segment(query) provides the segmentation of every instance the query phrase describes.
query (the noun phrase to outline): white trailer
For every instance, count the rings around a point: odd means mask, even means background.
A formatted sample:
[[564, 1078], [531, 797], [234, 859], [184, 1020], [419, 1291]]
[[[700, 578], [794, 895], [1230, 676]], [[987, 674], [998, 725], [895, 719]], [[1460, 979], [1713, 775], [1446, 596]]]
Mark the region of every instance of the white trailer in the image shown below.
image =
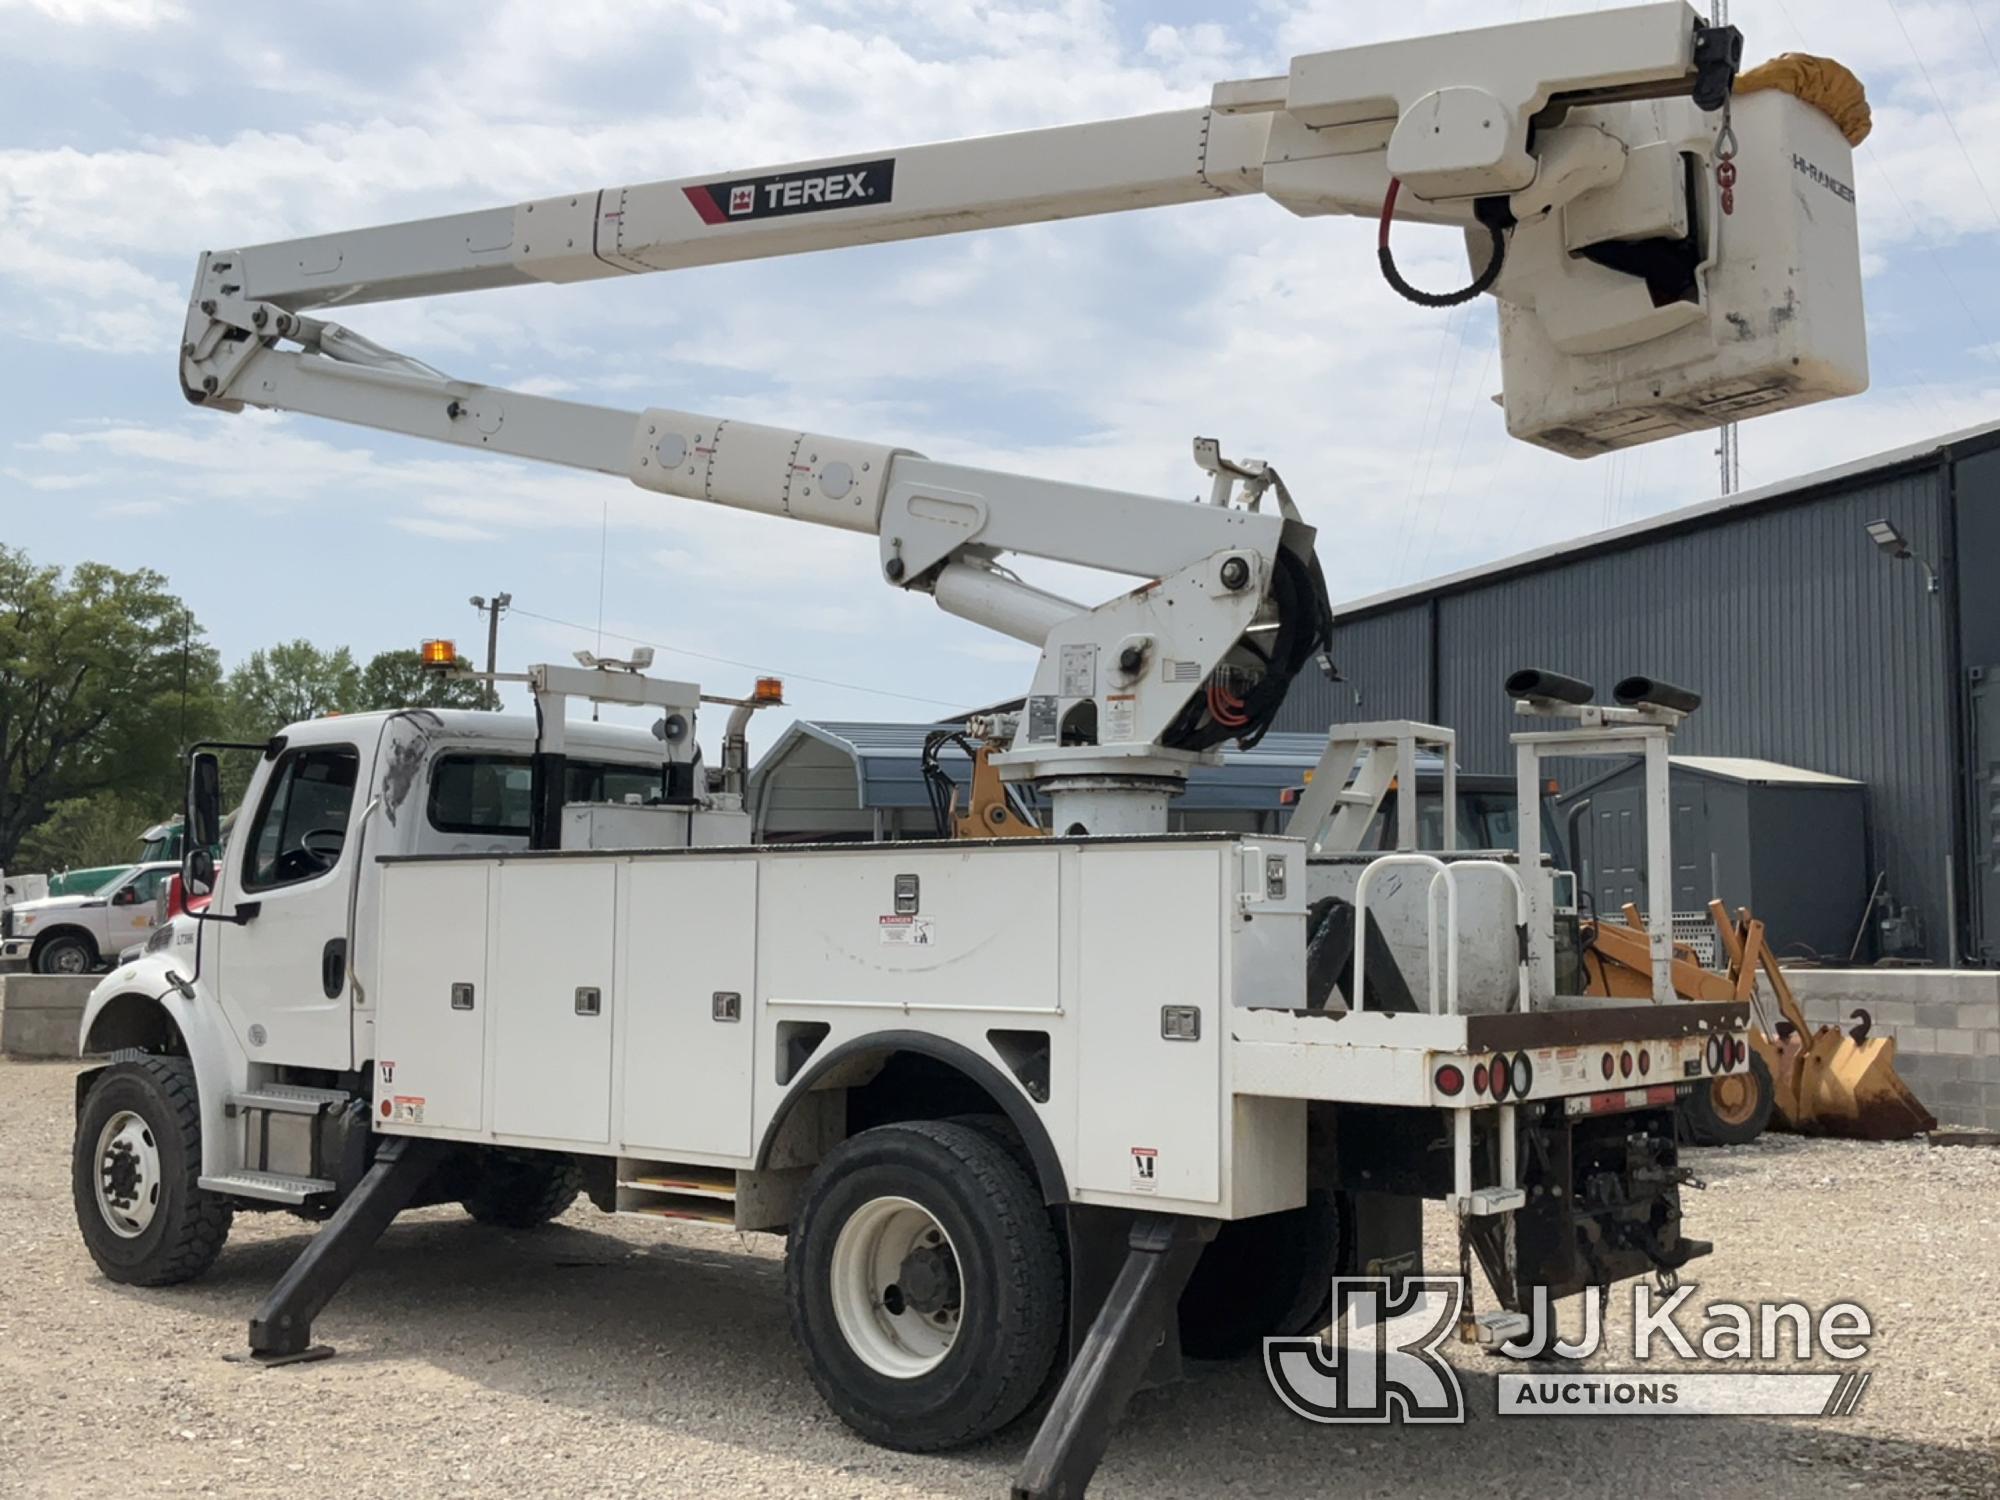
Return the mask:
[[[238, 1209], [283, 1207], [331, 1219], [251, 1321], [252, 1350], [273, 1362], [314, 1356], [312, 1321], [376, 1237], [409, 1204], [461, 1200], [479, 1217], [524, 1224], [560, 1211], [581, 1186], [602, 1209], [785, 1231], [792, 1319], [811, 1374], [840, 1418], [877, 1442], [931, 1450], [994, 1433], [1058, 1386], [1016, 1492], [1079, 1493], [1131, 1391], [1190, 1352], [1221, 1356], [1324, 1325], [1333, 1275], [1416, 1272], [1422, 1201], [1450, 1203], [1502, 1306], [1464, 1318], [1466, 1339], [1504, 1339], [1537, 1288], [1557, 1297], [1649, 1271], [1667, 1279], [1708, 1247], [1682, 1233], [1671, 1103], [1683, 1082], [1743, 1066], [1745, 1008], [1608, 1003], [1559, 996], [1532, 927], [1545, 870], [1394, 855], [1439, 904], [1440, 963], [1403, 1008], [1387, 1013], [1357, 967], [1345, 993], [1310, 973], [1303, 841], [1164, 834], [1166, 800], [1226, 742], [1255, 743], [1299, 672], [1325, 663], [1331, 617], [1310, 528], [1274, 469], [1194, 443], [1213, 490], [1205, 505], [931, 461], [894, 446], [675, 410], [616, 411], [458, 381], [308, 313], [311, 308], [602, 277], [1262, 191], [1299, 214], [1379, 213], [1382, 272], [1408, 296], [1386, 239], [1397, 218], [1466, 225], [1474, 282], [1443, 300], [1499, 299], [1507, 418], [1516, 434], [1578, 456], [1857, 390], [1866, 382], [1852, 203], [1805, 196], [1850, 171], [1847, 142], [1813, 107], [1777, 91], [1731, 99], [1741, 37], [1675, 2], [1293, 58], [1286, 76], [1222, 82], [1205, 109], [559, 196], [497, 209], [202, 255], [179, 359], [183, 390], [200, 406], [286, 410], [621, 476], [654, 493], [876, 534], [884, 580], [1041, 650], [999, 768], [1048, 798], [1052, 838], [801, 851], [730, 844], [731, 809], [693, 777], [695, 688], [621, 672], [536, 668], [528, 849], [430, 852], [423, 819], [440, 767], [407, 715], [293, 725], [263, 750], [226, 858], [210, 866], [220, 776], [212, 753], [191, 762], [187, 880], [213, 901], [92, 997], [83, 1045], [128, 1049], [80, 1082], [74, 1185], [86, 1242], [108, 1275], [159, 1284], [205, 1269]], [[661, 712], [657, 805], [583, 814], [570, 805], [576, 696], [647, 704]], [[1511, 889], [1514, 993], [1490, 1011], [1458, 1004], [1456, 886], [1477, 877]], [[1123, 572], [1138, 585], [1093, 609], [1031, 586], [1001, 561], [1008, 554]]]

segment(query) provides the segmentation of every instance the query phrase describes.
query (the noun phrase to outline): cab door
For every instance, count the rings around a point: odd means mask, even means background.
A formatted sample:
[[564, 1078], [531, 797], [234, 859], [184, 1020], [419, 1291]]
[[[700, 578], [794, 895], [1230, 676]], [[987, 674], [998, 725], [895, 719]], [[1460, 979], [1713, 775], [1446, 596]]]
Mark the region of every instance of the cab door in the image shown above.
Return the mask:
[[203, 923], [204, 972], [215, 972], [225, 1014], [252, 1061], [340, 1069], [354, 1066], [345, 935], [354, 841], [355, 795], [364, 756], [352, 742], [288, 746], [266, 770], [251, 814], [234, 829], [225, 856], [225, 914], [237, 921]]
[[103, 957], [114, 962], [125, 949], [144, 942], [156, 925], [160, 896], [172, 871], [163, 868], [140, 871], [110, 895]]

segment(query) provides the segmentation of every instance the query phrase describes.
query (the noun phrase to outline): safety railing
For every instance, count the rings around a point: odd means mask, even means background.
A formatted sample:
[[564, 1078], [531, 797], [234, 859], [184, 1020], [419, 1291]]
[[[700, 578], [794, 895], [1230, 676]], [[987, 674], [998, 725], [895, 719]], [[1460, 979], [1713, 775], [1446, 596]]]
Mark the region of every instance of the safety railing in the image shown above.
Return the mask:
[[1366, 985], [1368, 892], [1377, 875], [1387, 867], [1419, 867], [1432, 871], [1426, 894], [1427, 911], [1426, 936], [1428, 978], [1427, 1013], [1439, 1014], [1438, 894], [1442, 888], [1444, 899], [1443, 1015], [1458, 1015], [1459, 954], [1458, 887], [1460, 872], [1497, 872], [1513, 889], [1515, 900], [1518, 988], [1517, 1007], [1522, 1013], [1530, 1009], [1530, 978], [1527, 946], [1528, 900], [1518, 872], [1501, 860], [1475, 859], [1447, 862], [1429, 854], [1401, 853], [1382, 856], [1369, 864], [1356, 883], [1354, 906], [1355, 919], [1353, 1010], [1366, 1009]]

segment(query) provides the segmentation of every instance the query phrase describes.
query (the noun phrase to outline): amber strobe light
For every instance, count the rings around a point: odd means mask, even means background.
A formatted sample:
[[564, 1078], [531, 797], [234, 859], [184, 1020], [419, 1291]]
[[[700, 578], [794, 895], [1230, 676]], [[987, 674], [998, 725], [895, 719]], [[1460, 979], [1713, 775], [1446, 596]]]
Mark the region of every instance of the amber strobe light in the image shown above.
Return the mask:
[[753, 693], [753, 701], [759, 704], [774, 705], [783, 703], [783, 681], [776, 677], [758, 677], [755, 682]]
[[456, 643], [447, 639], [425, 639], [420, 646], [420, 658], [422, 666], [427, 669], [449, 669], [455, 667], [457, 660]]

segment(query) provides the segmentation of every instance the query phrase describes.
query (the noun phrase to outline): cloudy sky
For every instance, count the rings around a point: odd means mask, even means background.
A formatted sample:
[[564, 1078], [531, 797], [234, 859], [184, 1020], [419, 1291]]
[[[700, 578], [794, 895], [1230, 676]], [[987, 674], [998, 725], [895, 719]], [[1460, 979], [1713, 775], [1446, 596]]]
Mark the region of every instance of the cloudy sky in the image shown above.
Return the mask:
[[[193, 0], [0, 0], [0, 537], [44, 561], [157, 567], [189, 601], [227, 660], [293, 635], [370, 652], [437, 634], [479, 635], [468, 594], [512, 591], [503, 666], [647, 641], [665, 672], [740, 691], [754, 668], [783, 673], [795, 711], [813, 717], [923, 718], [1020, 691], [1030, 655], [879, 584], [872, 540], [687, 505], [606, 479], [483, 459], [298, 418], [197, 412], [182, 403], [173, 365], [188, 280], [201, 249], [494, 205], [564, 191], [1199, 104], [1216, 80], [1276, 73], [1299, 51], [1592, 7], [1590, 0], [1403, 4], [1190, 0], [509, 0], [230, 5]], [[608, 404], [676, 406], [899, 443], [935, 456], [1184, 497], [1199, 488], [1187, 443], [1198, 432], [1279, 464], [1314, 524], [1336, 598], [1351, 598], [1712, 496], [1713, 438], [1691, 437], [1580, 465], [1507, 441], [1496, 409], [1491, 302], [1448, 316], [1399, 302], [1375, 273], [1370, 225], [1296, 218], [1258, 198], [565, 288], [535, 287], [355, 310], [352, 326], [457, 375]], [[1868, 83], [1877, 129], [1857, 158], [1874, 389], [1864, 398], [1753, 423], [1742, 431], [1744, 483], [1749, 486], [1999, 416], [2000, 224], [2000, 0], [1736, 0], [1751, 59], [1800, 48], [1840, 57]], [[1409, 228], [1399, 241], [1416, 279], [1441, 285], [1463, 268], [1453, 235]]]

